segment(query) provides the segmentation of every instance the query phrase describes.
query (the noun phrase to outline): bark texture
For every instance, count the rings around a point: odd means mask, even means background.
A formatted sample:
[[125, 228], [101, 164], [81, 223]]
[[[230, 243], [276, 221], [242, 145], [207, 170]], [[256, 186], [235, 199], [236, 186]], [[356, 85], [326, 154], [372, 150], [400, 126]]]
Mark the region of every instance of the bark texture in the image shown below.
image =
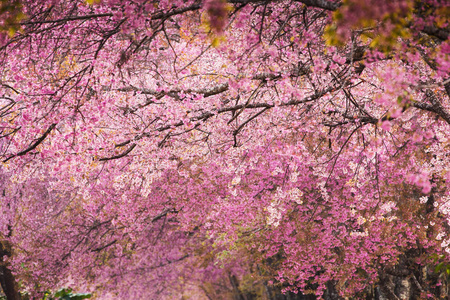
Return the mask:
[[4, 256], [11, 256], [11, 248], [8, 243], [4, 242], [0, 242], [0, 281], [3, 292], [7, 300], [21, 300], [21, 296], [20, 296], [18, 284], [15, 280], [14, 276], [8, 266], [3, 259]]

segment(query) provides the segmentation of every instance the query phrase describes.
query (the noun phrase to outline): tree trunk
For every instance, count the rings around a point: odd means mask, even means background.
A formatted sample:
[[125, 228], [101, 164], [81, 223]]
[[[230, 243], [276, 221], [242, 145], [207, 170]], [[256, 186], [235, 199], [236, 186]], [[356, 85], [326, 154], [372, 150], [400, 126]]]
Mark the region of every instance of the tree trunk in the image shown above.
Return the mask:
[[3, 242], [0, 242], [0, 283], [7, 300], [21, 300], [21, 297], [19, 291], [18, 285], [11, 271], [3, 260], [3, 256], [11, 256], [11, 250], [7, 243]]

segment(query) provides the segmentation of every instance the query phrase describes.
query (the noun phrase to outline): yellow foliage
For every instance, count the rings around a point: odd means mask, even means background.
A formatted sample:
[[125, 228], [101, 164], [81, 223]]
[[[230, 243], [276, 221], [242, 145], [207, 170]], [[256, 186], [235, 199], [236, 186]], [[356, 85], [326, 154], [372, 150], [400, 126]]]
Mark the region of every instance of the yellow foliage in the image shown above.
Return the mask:
[[101, 0], [86, 0], [86, 3], [90, 5], [98, 4], [101, 3]]

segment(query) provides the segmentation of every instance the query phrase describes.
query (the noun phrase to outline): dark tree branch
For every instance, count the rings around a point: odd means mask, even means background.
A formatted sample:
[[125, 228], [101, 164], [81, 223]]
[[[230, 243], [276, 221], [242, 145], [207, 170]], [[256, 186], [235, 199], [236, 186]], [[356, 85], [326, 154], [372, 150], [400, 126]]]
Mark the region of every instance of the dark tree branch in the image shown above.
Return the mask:
[[65, 18], [53, 20], [32, 21], [28, 21], [22, 22], [19, 24], [24, 25], [42, 24], [55, 23], [59, 23], [71, 21], [84, 20], [99, 18], [106, 17], [111, 17], [114, 15], [111, 13], [104, 13], [102, 14], [96, 14], [80, 16], [69, 16]]
[[114, 240], [105, 245], [91, 250], [93, 252], [99, 252], [104, 249], [110, 246], [111, 246], [117, 242], [117, 239]]
[[122, 153], [121, 154], [110, 157], [100, 158], [99, 161], [105, 161], [117, 159], [121, 158], [127, 155], [136, 147], [136, 143], [133, 143], [127, 150]]
[[[270, 108], [265, 108], [263, 109], [251, 117], [240, 125], [233, 133], [234, 136], [236, 137], [238, 133], [242, 130], [243, 127], [257, 117], [263, 113]], [[237, 147], [236, 138], [235, 141], [234, 147]]]
[[[162, 91], [158, 91], [151, 89], [144, 88], [140, 88], [133, 86], [129, 86], [118, 89], [118, 91], [123, 92], [139, 92], [145, 95], [153, 95], [156, 99], [160, 99], [166, 95], [175, 99], [180, 100], [179, 93], [182, 92], [185, 94], [194, 94], [203, 95], [204, 98], [216, 95], [226, 91], [230, 88], [228, 83], [223, 83], [216, 86], [210, 88], [190, 89], [183, 90], [178, 88], [172, 89], [166, 92]], [[276, 74], [267, 72], [263, 72], [255, 75], [250, 78], [253, 80], [259, 80], [263, 81], [272, 80], [276, 80], [282, 78], [281, 74]], [[306, 66], [299, 67], [301, 68], [296, 67], [289, 73], [289, 77], [293, 78], [303, 76], [311, 72], [310, 68]], [[149, 104], [153, 103], [153, 100], [151, 100], [135, 108], [136, 109], [147, 106]]]
[[45, 131], [43, 135], [39, 138], [32, 144], [26, 149], [16, 154], [11, 156], [3, 161], [4, 162], [6, 162], [11, 159], [18, 156], [22, 156], [35, 149], [38, 145], [42, 143], [51, 131], [55, 128], [56, 124], [51, 124], [49, 128]]
[[178, 211], [174, 208], [166, 208], [159, 214], [152, 218], [151, 222], [153, 223], [168, 215], [170, 213], [178, 213]]
[[141, 92], [143, 94], [148, 94], [153, 95], [158, 97], [162, 95], [167, 95], [174, 98], [179, 98], [178, 93], [182, 92], [188, 94], [198, 94], [207, 97], [218, 94], [227, 90], [228, 90], [228, 83], [224, 83], [219, 85], [212, 88], [196, 89], [189, 89], [185, 90], [179, 89], [173, 89], [167, 92], [159, 92], [155, 90], [147, 89], [140, 89], [133, 86], [117, 89], [122, 92], [137, 91]]
[[444, 119], [449, 125], [450, 123], [450, 114], [441, 103], [440, 101], [435, 94], [435, 93], [428, 89], [425, 92], [425, 93], [433, 108], [434, 112]]
[[433, 106], [433, 105], [427, 103], [421, 102], [415, 102], [414, 104], [413, 102], [413, 107], [423, 110], [429, 111], [434, 113], [438, 113], [437, 112]]
[[[275, 104], [267, 103], [254, 103], [249, 105], [241, 104], [237, 105], [228, 107], [224, 107], [213, 111], [209, 111], [205, 112], [200, 115], [191, 117], [189, 120], [193, 122], [198, 121], [205, 121], [210, 118], [216, 115], [228, 112], [236, 111], [244, 108], [249, 109], [265, 108], [265, 110], [275, 107]], [[331, 87], [299, 100], [294, 99], [290, 101], [279, 104], [280, 107], [291, 106], [308, 103], [318, 99], [326, 94], [336, 89], [334, 87]], [[161, 132], [184, 125], [184, 122], [181, 121], [174, 124], [164, 126], [154, 129], [155, 131]], [[117, 147], [129, 144], [132, 140], [137, 141], [145, 137], [149, 137], [151, 135], [148, 133], [143, 133], [136, 136], [132, 139], [120, 143], [115, 146]], [[101, 158], [100, 161], [103, 161], [120, 158], [128, 154], [136, 145], [134, 142], [131, 147], [126, 151], [119, 155], [108, 158]]]
[[192, 11], [200, 9], [201, 7], [200, 2], [199, 4], [198, 2], [186, 7], [184, 7], [176, 8], [168, 12], [164, 13], [165, 12], [160, 12], [153, 14], [152, 15], [152, 19], [166, 19], [172, 16], [184, 13], [190, 11]]
[[441, 41], [445, 41], [447, 40], [449, 36], [449, 32], [443, 29], [438, 28], [434, 26], [425, 26], [421, 31], [431, 36], [433, 36], [441, 40]]
[[295, 0], [295, 1], [303, 3], [308, 6], [312, 7], [321, 8], [326, 10], [333, 11], [337, 10], [342, 4], [341, 2], [334, 2], [326, 0]]

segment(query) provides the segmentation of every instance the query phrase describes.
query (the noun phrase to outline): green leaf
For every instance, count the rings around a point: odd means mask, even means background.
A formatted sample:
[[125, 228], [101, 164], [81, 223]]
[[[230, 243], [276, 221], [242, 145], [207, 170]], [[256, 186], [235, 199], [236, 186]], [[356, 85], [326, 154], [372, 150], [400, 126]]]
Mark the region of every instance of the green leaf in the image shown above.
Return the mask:
[[65, 289], [67, 288], [62, 288], [60, 289], [55, 293], [54, 297], [58, 297], [61, 298], [66, 296], [72, 292], [72, 289], [69, 288]]
[[445, 266], [443, 262], [442, 262], [438, 264], [435, 269], [435, 272], [440, 272]]
[[92, 295], [87, 293], [84, 293], [80, 294], [76, 294], [70, 297], [70, 300], [81, 300], [91, 298]]

